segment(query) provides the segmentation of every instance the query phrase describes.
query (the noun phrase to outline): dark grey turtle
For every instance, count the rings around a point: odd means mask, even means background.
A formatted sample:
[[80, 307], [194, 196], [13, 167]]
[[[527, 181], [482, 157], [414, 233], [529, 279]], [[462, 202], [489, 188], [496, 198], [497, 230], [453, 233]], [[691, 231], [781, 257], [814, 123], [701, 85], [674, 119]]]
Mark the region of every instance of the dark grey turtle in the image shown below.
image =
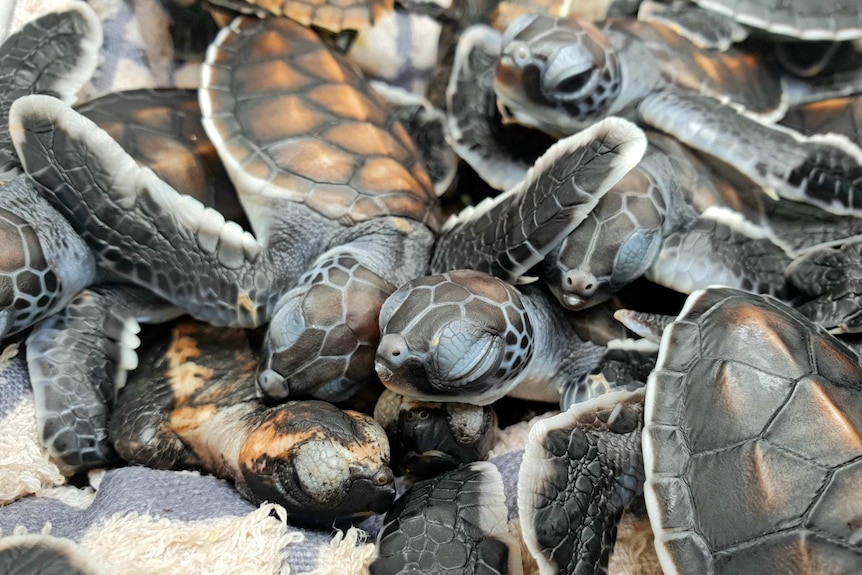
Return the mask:
[[387, 510], [395, 495], [393, 474], [389, 466], [389, 447], [384, 430], [369, 416], [353, 411], [343, 411], [322, 401], [291, 401], [274, 407], [263, 404], [258, 397], [254, 380], [256, 362], [244, 330], [219, 328], [187, 320], [172, 327], [170, 338], [163, 338], [142, 352], [140, 365], [120, 394], [110, 420], [110, 436], [117, 450], [127, 461], [157, 468], [200, 468], [234, 482], [239, 492], [255, 503], [272, 502], [285, 506], [290, 522], [326, 527], [337, 521], [359, 518]]
[[844, 137], [832, 135], [805, 137], [791, 130], [770, 126], [749, 116], [765, 119], [779, 117], [785, 109], [779, 73], [763, 61], [730, 47], [727, 51], [700, 50], [667, 27], [657, 23], [621, 19], [595, 24], [534, 15], [522, 17], [507, 29], [496, 74], [496, 91], [500, 106], [509, 119], [556, 134], [572, 133], [607, 115], [625, 116], [667, 133], [703, 153], [734, 167], [770, 195], [809, 203], [836, 214], [858, 214], [862, 200], [859, 188], [862, 177], [862, 150]]
[[465, 403], [444, 403], [415, 401], [386, 389], [379, 398], [374, 409], [374, 418], [385, 430], [389, 441], [393, 468], [400, 472], [418, 477], [429, 477], [455, 468], [463, 464], [486, 459], [496, 439], [497, 417], [491, 406], [478, 406]]
[[624, 511], [642, 496], [644, 483], [643, 457], [640, 447], [643, 418], [644, 388], [634, 391], [615, 391], [575, 405], [559, 415], [538, 422], [531, 428], [518, 477], [518, 509], [524, 543], [538, 563], [540, 573], [573, 575], [607, 573], [608, 560], [616, 539], [617, 525]]
[[[385, 386], [399, 394], [425, 401], [466, 402], [485, 406], [508, 394], [524, 399], [558, 402], [563, 386], [591, 371], [606, 351], [607, 340], [596, 343], [578, 334], [577, 319], [561, 310], [550, 294], [537, 285], [522, 286], [520, 290], [494, 277], [470, 270], [458, 270], [447, 273], [419, 278], [402, 286], [388, 298], [380, 313], [381, 341], [377, 351], [377, 372]], [[625, 331], [618, 327], [616, 337], [625, 337]]]
[[862, 568], [858, 519], [862, 513], [857, 488], [862, 478], [862, 411], [858, 408], [862, 391], [862, 368], [857, 357], [847, 347], [795, 311], [770, 298], [727, 289], [713, 289], [692, 293], [678, 319], [664, 332], [657, 365], [647, 385], [643, 439], [647, 508], [656, 538], [656, 547], [665, 573], [785, 573], [791, 568], [800, 573], [858, 573]]
[[[395, 287], [426, 271], [437, 225], [436, 199], [409, 137], [357, 74], [310, 31], [286, 19], [239, 19], [222, 33], [210, 53], [201, 94], [204, 123], [235, 185], [254, 231], [263, 243], [192, 199], [180, 195], [153, 174], [136, 166], [110, 137], [55, 100], [33, 97], [16, 101], [13, 114], [15, 142], [27, 171], [94, 249], [102, 265], [126, 279], [150, 289], [195, 316], [215, 324], [258, 326], [270, 320], [257, 382], [265, 394], [276, 399], [310, 393], [329, 398], [343, 397], [373, 375], [373, 358], [379, 335], [378, 308]], [[583, 137], [564, 141], [522, 184], [505, 195], [450, 222], [442, 232], [433, 257], [450, 267], [480, 267], [517, 279], [581, 221], [585, 209], [639, 159], [643, 135], [629, 123], [613, 119]], [[63, 146], [64, 154], [46, 154], [45, 150]], [[273, 118], [276, 110], [293, 111]]]
[[368, 568], [371, 575], [444, 574], [462, 574], [517, 575], [522, 573], [520, 545], [508, 528], [506, 503], [502, 478], [494, 465], [487, 462], [475, 462], [415, 484], [397, 500], [386, 515], [376, 543], [377, 556]]

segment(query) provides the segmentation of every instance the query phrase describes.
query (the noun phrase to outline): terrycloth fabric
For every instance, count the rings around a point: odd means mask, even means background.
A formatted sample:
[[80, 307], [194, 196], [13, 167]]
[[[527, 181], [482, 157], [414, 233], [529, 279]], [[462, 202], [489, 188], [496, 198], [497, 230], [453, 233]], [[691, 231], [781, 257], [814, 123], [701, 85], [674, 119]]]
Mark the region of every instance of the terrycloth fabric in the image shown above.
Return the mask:
[[[379, 516], [345, 532], [307, 530], [287, 525], [285, 511], [277, 505], [255, 506], [240, 496], [227, 481], [197, 473], [154, 470], [141, 467], [128, 467], [90, 473], [90, 486], [70, 486], [39, 445], [36, 433], [35, 409], [22, 347], [14, 344], [0, 348], [0, 548], [22, 542], [47, 539], [70, 551], [94, 573], [302, 573], [352, 575], [366, 572], [374, 552], [374, 540], [383, 522]], [[195, 60], [175, 62], [168, 27], [171, 21], [158, 0], [90, 0], [103, 22], [104, 40], [102, 59], [91, 83], [79, 95], [83, 101], [110, 91], [177, 85], [195, 87], [197, 80]], [[612, 558], [611, 573], [644, 574], [659, 573], [648, 526], [630, 519], [620, 528], [620, 548]], [[503, 476], [511, 530], [518, 536], [517, 476], [530, 424], [519, 424], [503, 432], [491, 458]], [[30, 20], [53, 9], [65, 0], [0, 0], [0, 40]], [[399, 72], [410, 89], [419, 89], [426, 78]], [[537, 573], [535, 565], [524, 548], [525, 573]], [[425, 62], [428, 55], [410, 53], [415, 60]]]

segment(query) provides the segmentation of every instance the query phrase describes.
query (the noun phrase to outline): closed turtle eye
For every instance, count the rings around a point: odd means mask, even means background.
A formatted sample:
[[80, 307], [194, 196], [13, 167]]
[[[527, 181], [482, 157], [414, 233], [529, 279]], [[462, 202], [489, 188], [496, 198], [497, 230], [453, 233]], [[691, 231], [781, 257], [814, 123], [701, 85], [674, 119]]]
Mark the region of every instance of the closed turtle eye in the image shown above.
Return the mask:
[[542, 89], [546, 95], [558, 100], [571, 101], [584, 98], [597, 88], [599, 81], [599, 71], [591, 52], [580, 44], [569, 44], [560, 48], [550, 57], [541, 77]]
[[500, 336], [481, 329], [470, 322], [456, 321], [448, 324], [442, 329], [438, 337], [438, 343], [434, 351], [434, 362], [438, 376], [443, 381], [460, 387], [466, 384], [475, 384], [481, 382], [496, 371], [502, 361], [506, 343]]

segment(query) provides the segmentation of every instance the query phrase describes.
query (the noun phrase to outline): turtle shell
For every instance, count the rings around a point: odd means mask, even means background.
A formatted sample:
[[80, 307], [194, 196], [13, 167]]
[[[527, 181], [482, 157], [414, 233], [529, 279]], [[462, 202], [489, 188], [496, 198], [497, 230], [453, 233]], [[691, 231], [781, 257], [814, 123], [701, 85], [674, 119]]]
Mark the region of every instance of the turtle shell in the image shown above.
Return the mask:
[[772, 298], [721, 288], [692, 293], [677, 320], [664, 331], [657, 367], [649, 379], [645, 410], [644, 451], [647, 505], [664, 573], [862, 573], [862, 549], [860, 545], [862, 507], [862, 408], [862, 368], [855, 354], [821, 328]]
[[276, 18], [261, 20], [241, 16], [230, 27], [223, 29], [207, 56], [200, 95], [205, 127], [237, 188], [252, 224], [257, 228], [260, 221], [273, 216], [285, 200], [304, 204], [310, 209], [344, 225], [352, 225], [383, 216], [401, 216], [425, 223], [435, 230], [438, 226], [437, 204], [433, 186], [410, 136], [350, 63], [328, 49], [315, 32], [288, 19]]
[[148, 167], [176, 190], [194, 197], [206, 205], [214, 207], [229, 220], [241, 222], [244, 216], [233, 188], [212, 143], [203, 129], [196, 90], [174, 89], [143, 90], [112, 93], [78, 106], [76, 110], [110, 134], [139, 164]]
[[704, 8], [724, 15], [742, 24], [774, 34], [807, 40], [850, 40], [862, 37], [862, 3], [857, 1], [837, 0], [780, 0], [692, 0], [697, 4]]
[[312, 26], [336, 33], [343, 31], [361, 30], [369, 27], [384, 14], [394, 9], [394, 0], [245, 0], [249, 4], [258, 7], [276, 16], [285, 16], [305, 26]]

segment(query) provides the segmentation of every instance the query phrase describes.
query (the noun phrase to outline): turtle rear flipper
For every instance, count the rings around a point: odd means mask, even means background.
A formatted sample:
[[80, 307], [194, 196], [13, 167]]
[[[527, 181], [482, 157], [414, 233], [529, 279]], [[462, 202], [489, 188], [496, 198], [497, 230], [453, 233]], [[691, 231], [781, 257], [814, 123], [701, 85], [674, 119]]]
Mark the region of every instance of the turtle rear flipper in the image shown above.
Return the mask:
[[716, 105], [713, 100], [694, 94], [665, 91], [646, 97], [638, 107], [638, 112], [644, 122], [677, 138], [686, 144], [733, 167], [773, 196], [812, 204], [835, 214], [862, 215], [862, 150], [845, 137], [832, 134], [805, 137], [787, 128], [765, 125], [726, 106]]
[[19, 166], [10, 138], [7, 121], [11, 104], [19, 97], [35, 93], [50, 94], [60, 98], [67, 103], [72, 103], [81, 87], [89, 80], [97, 66], [102, 39], [101, 24], [97, 15], [85, 2], [67, 1], [52, 12], [30, 22], [19, 31], [8, 37], [0, 46], [0, 79], [4, 79], [0, 93], [0, 180]]
[[136, 349], [140, 342], [136, 334], [140, 329], [137, 320], [150, 322], [170, 319], [179, 313], [159, 298], [131, 285], [96, 288], [82, 292], [61, 311], [38, 326], [27, 339], [27, 360], [37, 408], [37, 425], [42, 443], [65, 472], [72, 473], [112, 462], [116, 457], [108, 436], [108, 418], [118, 390], [125, 385], [127, 371], [137, 367]]
[[664, 241], [658, 256], [647, 272], [646, 277], [655, 283], [685, 293], [717, 284], [772, 295], [784, 295], [786, 287], [784, 271], [791, 260], [779, 247], [772, 242], [764, 231], [745, 221], [737, 214], [721, 208], [709, 208], [692, 227], [672, 233]]
[[[272, 264], [262, 246], [236, 223], [225, 221], [221, 214], [189, 196], [182, 195], [156, 176], [150, 169], [142, 168], [109, 136], [90, 121], [56, 99], [45, 96], [29, 96], [16, 101], [10, 114], [10, 127], [15, 145], [25, 169], [40, 186], [45, 197], [63, 214], [98, 255], [101, 265], [138, 285], [142, 285], [193, 314], [216, 324], [254, 326], [267, 322], [274, 303], [273, 289], [262, 290], [256, 279], [263, 268]], [[300, 265], [284, 261], [277, 266], [276, 284]]]
[[606, 573], [609, 556], [616, 539], [617, 524], [625, 509], [642, 494], [644, 483], [643, 461], [640, 445], [643, 422], [643, 389], [634, 392], [620, 391], [607, 394], [585, 404], [577, 404], [562, 414], [536, 423], [531, 430], [520, 469], [518, 484], [518, 508], [525, 544], [539, 563], [541, 573]]
[[586, 218], [604, 195], [642, 159], [646, 149], [646, 136], [633, 123], [617, 118], [608, 118], [574, 135], [560, 140], [539, 158], [520, 184], [495, 198], [486, 200], [450, 219], [443, 227], [431, 264], [432, 273], [458, 269], [471, 269], [488, 273], [514, 283], [524, 283], [524, 274], [536, 265]]

